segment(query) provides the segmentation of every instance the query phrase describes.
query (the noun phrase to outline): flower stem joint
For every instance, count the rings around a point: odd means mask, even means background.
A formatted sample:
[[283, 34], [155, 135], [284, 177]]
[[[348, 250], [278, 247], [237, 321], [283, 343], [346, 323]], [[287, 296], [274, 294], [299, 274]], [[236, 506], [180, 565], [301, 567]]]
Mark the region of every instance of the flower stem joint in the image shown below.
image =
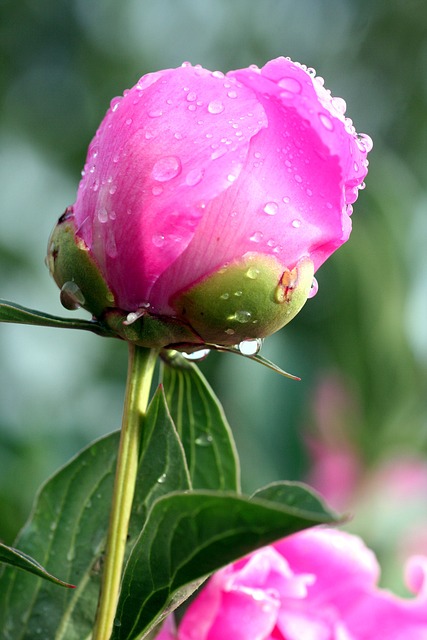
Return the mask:
[[61, 291], [61, 300], [68, 309], [82, 307], [124, 339], [143, 346], [156, 348], [211, 344], [230, 346], [248, 339], [266, 337], [284, 326], [298, 313], [309, 296], [315, 271], [350, 235], [352, 205], [367, 173], [367, 155], [372, 145], [368, 136], [358, 135], [344, 114], [345, 102], [332, 96], [310, 69], [281, 57], [259, 69], [254, 66], [223, 74], [185, 63], [182, 67], [146, 75], [122, 97], [114, 99], [90, 146], [75, 204], [62, 215], [49, 241], [48, 266]]

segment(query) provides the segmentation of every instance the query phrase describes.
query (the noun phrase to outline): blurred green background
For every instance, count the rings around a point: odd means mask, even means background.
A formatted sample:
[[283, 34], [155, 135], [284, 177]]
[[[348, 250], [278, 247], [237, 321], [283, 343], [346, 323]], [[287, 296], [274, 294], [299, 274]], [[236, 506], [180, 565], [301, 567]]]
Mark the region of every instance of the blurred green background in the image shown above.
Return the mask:
[[[213, 354], [201, 365], [224, 405], [242, 458], [244, 488], [248, 491], [275, 479], [313, 479], [331, 495], [342, 488], [339, 507], [356, 514], [348, 528], [362, 532], [384, 562], [385, 582], [396, 583], [395, 566], [399, 541], [416, 528], [427, 553], [427, 495], [415, 481], [405, 498], [398, 493], [408, 476], [388, 495], [381, 470], [388, 460], [404, 459], [427, 477], [426, 372], [427, 353], [427, 73], [427, 4], [422, 0], [152, 0], [3, 0], [0, 4], [1, 97], [0, 118], [0, 297], [56, 314], [68, 315], [60, 306], [58, 292], [43, 263], [49, 231], [66, 206], [73, 203], [88, 144], [113, 97], [134, 84], [146, 72], [180, 65], [184, 60], [225, 71], [285, 55], [315, 68], [333, 94], [343, 97], [358, 131], [370, 134], [375, 139], [366, 191], [361, 192], [355, 208], [352, 239], [318, 272], [319, 292], [289, 326], [265, 342], [262, 354], [303, 379], [300, 383], [288, 381], [257, 365], [231, 355]], [[0, 538], [9, 544], [27, 517], [37, 486], [89, 441], [119, 426], [127, 357], [125, 344], [79, 333], [0, 324]]]

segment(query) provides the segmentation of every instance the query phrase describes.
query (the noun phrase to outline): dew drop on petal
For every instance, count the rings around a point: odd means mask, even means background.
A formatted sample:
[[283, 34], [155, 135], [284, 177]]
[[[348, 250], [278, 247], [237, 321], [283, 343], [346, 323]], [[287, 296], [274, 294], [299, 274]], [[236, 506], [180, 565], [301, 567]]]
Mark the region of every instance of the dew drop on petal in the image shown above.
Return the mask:
[[344, 115], [346, 111], [347, 107], [346, 103], [344, 99], [339, 97], [333, 97], [331, 100], [333, 106], [340, 114]]
[[285, 94], [289, 94], [288, 96], [284, 95], [283, 97], [288, 97], [292, 95], [299, 94], [302, 88], [300, 83], [297, 79], [290, 77], [284, 77], [278, 82], [278, 86], [283, 89]]
[[278, 211], [278, 204], [275, 202], [267, 202], [263, 210], [267, 215], [275, 215]]
[[327, 114], [323, 113], [319, 113], [319, 118], [322, 124], [327, 130], [331, 131], [335, 128], [331, 119]]
[[309, 290], [308, 298], [312, 298], [317, 294], [319, 286], [316, 278], [313, 278], [313, 279], [310, 291]]
[[363, 151], [364, 150], [367, 154], [371, 151], [373, 147], [373, 143], [372, 139], [369, 135], [361, 133], [357, 135], [357, 139], [361, 146]]
[[263, 238], [263, 233], [259, 231], [257, 231], [250, 237], [250, 241], [257, 243], [261, 242]]
[[186, 177], [186, 184], [189, 186], [194, 186], [198, 184], [203, 178], [204, 174], [203, 170], [198, 169], [194, 169], [189, 171]]
[[191, 91], [187, 94], [186, 99], [189, 102], [195, 102], [197, 99], [197, 94], [194, 92]]
[[293, 219], [291, 225], [295, 228], [299, 228], [301, 225], [301, 221], [298, 219]]
[[214, 100], [209, 103], [207, 108], [209, 113], [214, 114], [219, 114], [223, 112], [224, 110], [224, 106], [222, 102], [217, 100]]
[[158, 196], [159, 195], [163, 192], [163, 188], [159, 185], [158, 186], [154, 186], [152, 189], [152, 193], [154, 196]]
[[174, 156], [167, 156], [158, 160], [154, 165], [152, 171], [152, 175], [154, 179], [160, 182], [165, 182], [170, 180], [176, 177], [181, 171], [181, 163], [178, 157]]
[[97, 217], [99, 222], [103, 224], [107, 222], [108, 220], [108, 213], [105, 207], [102, 207], [98, 212]]
[[152, 242], [155, 247], [161, 247], [164, 245], [165, 241], [165, 236], [162, 234], [156, 234], [152, 236]]

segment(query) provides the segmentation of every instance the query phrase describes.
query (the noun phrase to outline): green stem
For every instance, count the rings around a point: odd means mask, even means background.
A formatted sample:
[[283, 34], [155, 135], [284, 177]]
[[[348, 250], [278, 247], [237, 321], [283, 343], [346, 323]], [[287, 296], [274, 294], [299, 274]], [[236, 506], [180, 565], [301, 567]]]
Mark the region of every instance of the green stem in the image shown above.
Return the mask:
[[141, 417], [146, 411], [157, 352], [130, 344], [129, 342], [129, 363], [120, 444], [118, 455], [104, 566], [100, 597], [92, 640], [109, 640], [112, 633], [119, 594], [127, 536], [137, 474], [141, 435]]

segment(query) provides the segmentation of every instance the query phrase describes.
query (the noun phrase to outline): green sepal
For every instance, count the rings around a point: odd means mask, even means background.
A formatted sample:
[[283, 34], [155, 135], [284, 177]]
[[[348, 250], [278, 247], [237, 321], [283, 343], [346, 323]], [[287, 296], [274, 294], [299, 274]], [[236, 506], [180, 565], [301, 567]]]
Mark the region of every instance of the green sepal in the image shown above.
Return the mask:
[[[47, 264], [52, 275], [59, 288], [65, 291], [68, 283], [75, 286], [80, 297], [77, 299], [78, 305], [91, 312], [95, 317], [99, 318], [107, 307], [115, 307], [115, 299], [102, 276], [99, 268], [92, 258], [84, 241], [77, 236], [73, 218], [66, 213], [59, 220], [50, 237], [48, 245]], [[64, 306], [70, 308], [63, 302]]]
[[302, 258], [292, 270], [284, 269], [277, 259], [271, 256], [255, 254], [247, 254], [244, 258], [220, 269], [192, 287], [181, 293], [173, 299], [172, 303], [178, 317], [189, 324], [202, 338], [204, 342], [223, 346], [234, 345], [244, 340], [265, 337], [277, 331], [290, 321], [301, 309], [308, 297], [313, 279], [314, 267], [310, 258]]
[[144, 347], [158, 349], [166, 347], [176, 348], [180, 345], [196, 345], [203, 346], [202, 340], [185, 324], [172, 317], [151, 315], [147, 312], [142, 314], [134, 320], [131, 313], [127, 315], [118, 309], [108, 310], [104, 315], [103, 320], [112, 331], [125, 340]]

